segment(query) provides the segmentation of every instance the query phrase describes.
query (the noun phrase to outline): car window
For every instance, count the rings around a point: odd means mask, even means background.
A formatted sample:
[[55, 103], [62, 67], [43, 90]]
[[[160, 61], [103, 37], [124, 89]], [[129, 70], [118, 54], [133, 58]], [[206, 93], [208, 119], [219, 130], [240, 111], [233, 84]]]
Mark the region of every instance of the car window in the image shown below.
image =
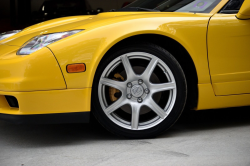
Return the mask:
[[175, 11], [178, 12], [187, 12], [204, 13], [208, 13], [221, 1], [213, 0], [196, 0], [187, 5]]
[[148, 9], [153, 9], [158, 10], [164, 12], [182, 12], [201, 13], [209, 13], [222, 1], [220, 0], [137, 0], [132, 3], [122, 9], [130, 8], [134, 8], [138, 7]]
[[220, 12], [220, 13], [231, 14], [237, 14], [242, 5], [244, 1], [245, 0], [230, 0]]

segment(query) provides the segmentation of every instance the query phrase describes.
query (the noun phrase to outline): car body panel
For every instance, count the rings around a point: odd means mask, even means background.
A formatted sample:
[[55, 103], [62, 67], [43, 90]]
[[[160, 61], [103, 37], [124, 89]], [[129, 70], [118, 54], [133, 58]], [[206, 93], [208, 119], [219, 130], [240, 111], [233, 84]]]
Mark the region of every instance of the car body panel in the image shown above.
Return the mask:
[[5, 44], [15, 46], [20, 46], [20, 47], [30, 40], [36, 36], [46, 34], [71, 30], [78, 26], [84, 24], [82, 23], [85, 19], [86, 20], [92, 16], [74, 16], [70, 17], [60, 18], [44, 22], [34, 25], [25, 29], [17, 34], [13, 36], [0, 41], [0, 44]]
[[222, 108], [233, 107], [249, 106], [250, 104], [250, 94], [233, 95], [225, 96], [215, 96], [213, 88], [214, 87], [210, 84], [198, 84], [199, 97], [198, 102], [197, 108], [194, 109], [197, 110], [216, 109]]
[[245, 0], [241, 8], [240, 9], [240, 10], [236, 16], [238, 19], [245, 20], [250, 19], [250, 1], [249, 0]]
[[19, 57], [17, 55], [16, 57], [16, 52], [18, 51], [20, 47], [16, 46], [14, 46], [2, 45], [1, 43], [0, 48], [0, 60], [9, 59], [14, 59]]
[[0, 91], [13, 91], [17, 92], [26, 91], [47, 90], [66, 89], [66, 85], [61, 71], [59, 66], [54, 56], [51, 51], [47, 48], [42, 49], [36, 52], [30, 56], [17, 56], [16, 53], [18, 49], [16, 46], [0, 45], [0, 54], [4, 49], [6, 53], [2, 53], [0, 57]]
[[[75, 28], [78, 29], [86, 29], [85, 31], [79, 34], [52, 44], [48, 46], [54, 53], [62, 69], [68, 88], [79, 88], [92, 87], [93, 79], [98, 65], [103, 57], [110, 48], [120, 41], [129, 37], [144, 34], [156, 34], [168, 37], [174, 39], [186, 48], [194, 62], [198, 73], [199, 83], [210, 83], [210, 78], [207, 59], [206, 40], [207, 27], [208, 21], [212, 14], [173, 13], [147, 13], [124, 15], [122, 11], [119, 16], [112, 17], [108, 20], [101, 20], [96, 23], [88, 24]], [[87, 68], [86, 72], [75, 74], [67, 73], [66, 68], [67, 65], [73, 63], [85, 63]], [[103, 13], [99, 16], [105, 17], [105, 15], [118, 15], [115, 13]], [[193, 25], [194, 21], [196, 26]], [[147, 22], [153, 22], [150, 24]]]
[[[91, 88], [84, 88], [86, 89], [56, 90], [45, 91], [23, 92], [12, 92], [0, 91], [0, 113], [4, 114], [21, 115], [44, 114], [66, 113], [83, 112], [90, 112], [90, 100]], [[17, 98], [19, 104], [19, 108], [11, 108], [4, 97], [6, 95], [13, 96]]]
[[208, 52], [210, 72], [213, 85], [214, 89], [216, 95], [224, 95], [243, 94], [250, 93], [250, 67], [249, 63], [250, 59], [250, 49], [249, 45], [250, 41], [250, 20], [240, 20], [235, 17], [235, 14], [215, 14], [211, 19], [209, 24], [208, 33]]

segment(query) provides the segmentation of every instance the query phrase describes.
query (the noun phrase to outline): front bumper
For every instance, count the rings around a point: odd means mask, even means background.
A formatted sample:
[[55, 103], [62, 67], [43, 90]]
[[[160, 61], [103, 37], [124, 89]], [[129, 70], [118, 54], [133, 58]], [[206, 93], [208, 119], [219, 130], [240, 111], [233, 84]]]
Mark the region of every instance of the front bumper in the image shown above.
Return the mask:
[[[70, 123], [74, 122], [79, 123], [79, 121], [83, 122], [87, 122], [89, 117], [90, 108], [91, 88], [84, 88], [86, 89], [62, 90], [45, 91], [23, 92], [8, 92], [0, 91], [0, 119], [1, 119], [17, 123], [31, 123], [35, 122], [42, 123], [65, 123], [70, 122]], [[11, 107], [7, 100], [5, 96], [12, 96], [16, 98], [18, 102], [19, 107], [15, 108]], [[87, 116], [83, 118], [83, 116]], [[74, 121], [74, 117], [76, 117]]]
[[59, 89], [66, 89], [66, 84], [63, 77], [60, 67], [55, 58], [52, 52], [46, 47], [36, 52], [31, 55], [23, 56], [17, 56], [16, 53], [20, 47], [4, 45], [0, 45], [0, 91], [13, 91], [17, 92], [28, 91], [54, 90]]
[[[31, 55], [23, 56], [17, 56], [16, 52], [20, 48], [16, 46], [0, 45], [0, 119], [11, 121], [17, 123], [33, 122], [44, 123], [56, 123], [71, 122], [79, 122], [82, 118], [82, 122], [86, 122], [89, 117], [88, 115], [90, 111], [91, 88], [77, 89], [68, 89], [59, 65], [53, 54], [48, 48], [44, 47], [43, 49], [39, 50]], [[9, 97], [14, 98], [18, 104], [11, 104]], [[76, 117], [75, 120], [71, 117]]]

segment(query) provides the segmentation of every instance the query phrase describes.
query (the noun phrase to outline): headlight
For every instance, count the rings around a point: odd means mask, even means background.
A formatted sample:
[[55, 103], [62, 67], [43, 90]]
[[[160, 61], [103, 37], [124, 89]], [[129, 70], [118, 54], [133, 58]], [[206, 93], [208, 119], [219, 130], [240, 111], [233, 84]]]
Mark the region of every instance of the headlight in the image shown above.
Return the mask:
[[44, 47], [48, 46], [48, 45], [65, 38], [75, 34], [82, 31], [83, 30], [74, 30], [72, 31], [64, 32], [49, 34], [37, 36], [26, 43], [17, 53], [17, 55], [28, 55], [39, 50]]
[[11, 31], [3, 33], [0, 34], [0, 41], [12, 36], [20, 32], [22, 30], [15, 30]]

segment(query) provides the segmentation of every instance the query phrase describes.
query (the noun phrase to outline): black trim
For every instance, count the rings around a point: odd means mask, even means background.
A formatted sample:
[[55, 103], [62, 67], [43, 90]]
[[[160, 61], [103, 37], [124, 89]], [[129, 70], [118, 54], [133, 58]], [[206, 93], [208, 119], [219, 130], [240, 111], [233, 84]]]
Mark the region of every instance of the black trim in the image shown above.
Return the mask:
[[239, 10], [223, 10], [219, 13], [226, 14], [237, 14]]
[[228, 10], [226, 9], [227, 7], [230, 3], [231, 2], [233, 1], [231, 0], [229, 0], [224, 6], [218, 13], [227, 14], [237, 14], [238, 13], [240, 9], [243, 4], [244, 1], [243, 0], [240, 6], [239, 9], [232, 10]]
[[47, 114], [29, 115], [19, 115], [1, 114], [0, 112], [0, 120], [6, 121], [9, 122], [16, 124], [56, 124], [75, 123], [89, 123], [90, 117], [90, 112], [80, 112], [78, 113], [67, 113], [51, 114]]
[[17, 100], [16, 97], [12, 96], [5, 95], [5, 97], [10, 107], [17, 108], [19, 108], [19, 105]]
[[250, 18], [246, 19], [241, 19], [237, 17], [237, 14], [235, 17], [240, 20], [250, 20]]

